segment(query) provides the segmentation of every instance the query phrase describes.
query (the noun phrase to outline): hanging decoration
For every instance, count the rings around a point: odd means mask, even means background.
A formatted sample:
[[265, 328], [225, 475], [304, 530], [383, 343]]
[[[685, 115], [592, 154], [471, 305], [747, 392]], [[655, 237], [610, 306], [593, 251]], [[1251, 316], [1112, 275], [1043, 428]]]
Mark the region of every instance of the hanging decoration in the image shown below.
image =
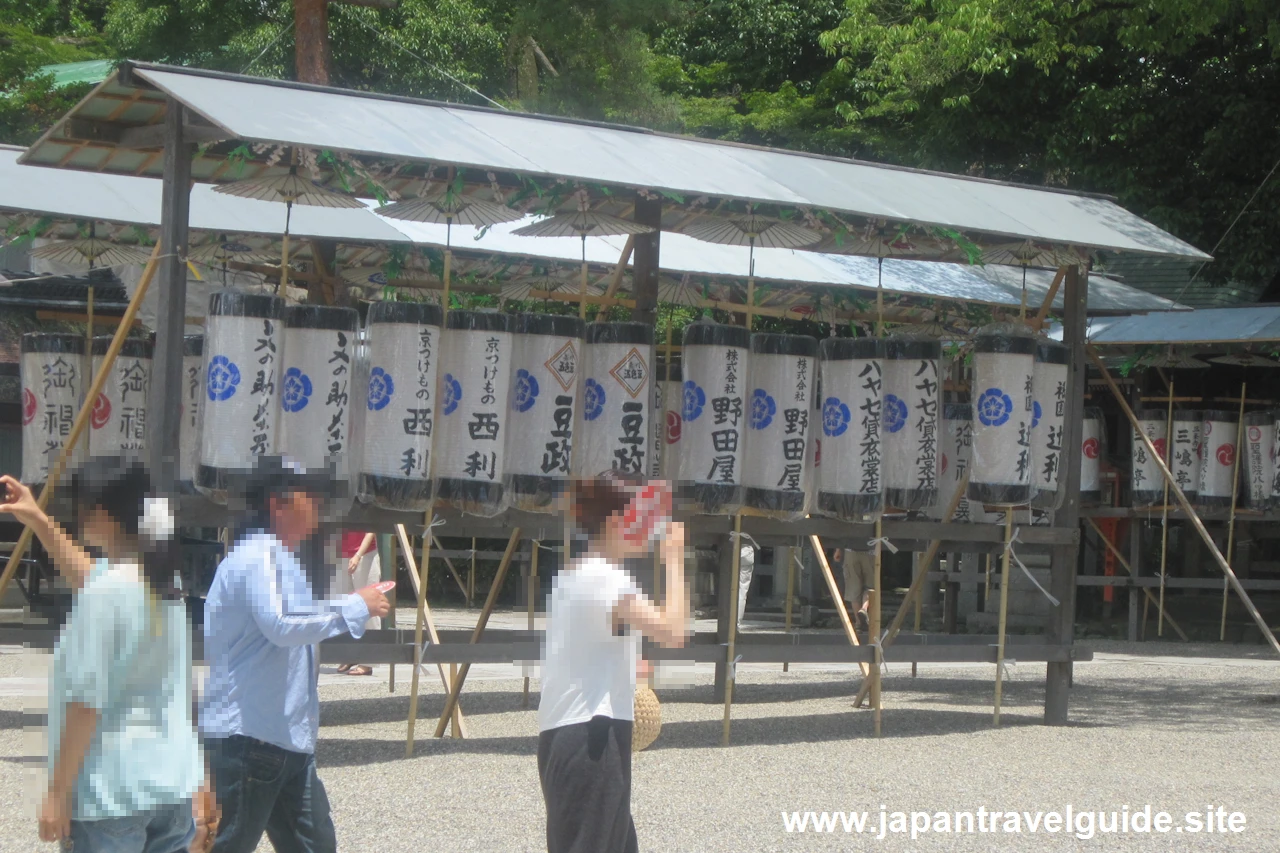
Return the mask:
[[1032, 503], [1038, 508], [1054, 509], [1060, 506], [1062, 497], [1059, 487], [1067, 393], [1069, 348], [1060, 343], [1046, 339], [1039, 339], [1037, 343], [1033, 379], [1033, 408], [1032, 431], [1033, 455], [1033, 481], [1037, 491]]
[[230, 484], [254, 467], [256, 457], [276, 452], [277, 401], [282, 377], [281, 352], [283, 348], [285, 301], [277, 297], [222, 289], [211, 294], [205, 329], [203, 413], [201, 419], [199, 465], [196, 474], [196, 488], [216, 503], [226, 503]]
[[447, 313], [440, 362], [440, 416], [436, 423], [437, 435], [434, 464], [438, 499], [466, 513], [484, 516], [496, 515], [504, 509], [505, 433], [511, 380], [512, 340], [509, 315], [494, 312], [453, 310]]
[[1244, 418], [1244, 432], [1246, 463], [1243, 473], [1247, 478], [1244, 491], [1247, 507], [1253, 510], [1262, 511], [1271, 507], [1271, 489], [1274, 478], [1274, 414], [1270, 411], [1247, 412]]
[[1233, 492], [1234, 464], [1237, 451], [1236, 443], [1239, 418], [1236, 412], [1225, 410], [1202, 411], [1201, 471], [1197, 500], [1199, 505], [1206, 508], [1228, 508], [1231, 504]]
[[509, 409], [507, 413], [506, 462], [507, 488], [512, 506], [525, 511], [552, 512], [570, 475], [578, 388], [579, 361], [582, 353], [584, 324], [577, 316], [521, 314], [515, 317], [511, 364], [512, 373]]
[[368, 390], [364, 405], [364, 440], [358, 487], [359, 498], [380, 508], [419, 513], [426, 511], [432, 500], [432, 438], [437, 416], [438, 365], [443, 311], [438, 305], [419, 302], [383, 302], [371, 304], [366, 321], [369, 359]]
[[940, 371], [941, 341], [912, 333], [901, 333], [885, 339], [884, 382], [880, 423], [883, 448], [883, 476], [886, 506], [906, 510], [918, 510], [933, 506], [938, 497], [938, 434], [941, 411], [942, 384]]
[[743, 465], [744, 505], [776, 518], [798, 518], [804, 515], [807, 493], [805, 454], [810, 426], [809, 417], [816, 383], [818, 344], [816, 339], [805, 336], [758, 333], [751, 336], [750, 379], [746, 407], [747, 432]]
[[644, 323], [589, 323], [585, 328], [578, 435], [575, 439], [573, 466], [575, 476], [590, 478], [609, 470], [640, 474], [650, 470], [651, 412], [653, 393], [650, 385], [654, 334], [652, 326]]
[[814, 429], [815, 449], [814, 460], [817, 489], [816, 509], [822, 514], [845, 520], [861, 520], [870, 515], [879, 513], [884, 507], [884, 490], [882, 472], [882, 424], [885, 341], [875, 338], [827, 338], [820, 343], [820, 430]]
[[199, 461], [200, 442], [199, 437], [204, 386], [203, 363], [204, 335], [186, 335], [184, 339], [182, 370], [182, 399], [179, 435], [179, 489], [188, 493], [194, 491], [194, 483]]
[[[79, 335], [30, 332], [23, 335], [20, 346], [22, 394], [22, 481], [33, 487], [46, 481], [49, 470], [65, 447], [89, 384], [86, 374], [86, 349], [84, 337]], [[73, 469], [84, 462], [84, 442], [78, 442], [71, 452], [68, 467]]]
[[714, 514], [731, 513], [741, 504], [742, 460], [748, 423], [747, 398], [749, 391], [748, 361], [750, 334], [745, 328], [720, 324], [704, 319], [688, 325], [684, 331], [682, 358], [682, 429], [677, 481], [686, 509], [695, 513]]
[[1105, 455], [1104, 449], [1105, 435], [1104, 422], [1101, 408], [1087, 407], [1083, 409], [1081, 444], [1081, 456], [1080, 494], [1082, 506], [1096, 506], [1102, 504], [1101, 462]]
[[[145, 452], [147, 436], [147, 401], [149, 396], [153, 349], [151, 339], [126, 338], [112, 366], [109, 376], [92, 405], [90, 420], [89, 452], [91, 456], [141, 455]], [[97, 336], [92, 340], [92, 363], [94, 375], [100, 370], [112, 340], [111, 336]]]
[[[1131, 505], [1137, 507], [1158, 505], [1163, 500], [1163, 477], [1156, 458], [1152, 456], [1136, 431], [1132, 436], [1131, 453]], [[1143, 433], [1149, 438], [1162, 458], [1166, 452], [1167, 413], [1160, 409], [1138, 409], [1135, 413]]]
[[1034, 379], [1036, 340], [1023, 324], [998, 324], [979, 330], [974, 339], [973, 366], [973, 412], [974, 450], [968, 492], [969, 499], [988, 505], [1009, 506], [1027, 505], [1035, 494], [1033, 425], [1035, 418]]
[[1183, 410], [1175, 410], [1173, 417], [1173, 429], [1171, 453], [1171, 471], [1174, 481], [1192, 503], [1197, 500], [1201, 466], [1200, 449], [1203, 420], [1200, 412]]
[[962, 523], [984, 523], [998, 521], [998, 515], [986, 513], [980, 503], [971, 502], [965, 493], [961, 495], [951, 518], [943, 518], [947, 507], [951, 505], [971, 469], [973, 450], [973, 429], [972, 408], [970, 404], [948, 403], [943, 406], [940, 453], [939, 497], [937, 502], [927, 515], [935, 520]]

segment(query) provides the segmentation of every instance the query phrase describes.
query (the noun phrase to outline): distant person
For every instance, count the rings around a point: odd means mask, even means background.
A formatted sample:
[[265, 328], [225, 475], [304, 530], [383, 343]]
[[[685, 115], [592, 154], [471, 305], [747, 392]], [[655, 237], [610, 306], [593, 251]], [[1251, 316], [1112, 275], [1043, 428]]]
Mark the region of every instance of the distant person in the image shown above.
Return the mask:
[[869, 617], [868, 612], [871, 590], [875, 589], [875, 578], [874, 555], [870, 552], [847, 549], [837, 549], [834, 556], [835, 560], [842, 562], [845, 581], [843, 596], [855, 620], [856, 628], [864, 632], [869, 631]]
[[[205, 775], [192, 722], [190, 629], [183, 600], [174, 582], [182, 562], [175, 546], [175, 519], [166, 499], [152, 495], [148, 470], [138, 461], [117, 457], [95, 457], [74, 475], [70, 488], [79, 534], [79, 542], [40, 509], [30, 490], [9, 476], [0, 477], [6, 494], [0, 508], [33, 530], [76, 596], [54, 652], [48, 716], [49, 784], [39, 815], [39, 837], [80, 853], [177, 853], [188, 849], [203, 850], [208, 821], [213, 818], [207, 797], [195, 797]], [[93, 547], [104, 556], [94, 561], [84, 549]], [[200, 804], [193, 819], [193, 800]]]
[[297, 556], [299, 547], [318, 529], [321, 502], [331, 486], [326, 475], [307, 473], [278, 457], [260, 457], [247, 488], [247, 502], [255, 517], [220, 564], [206, 602], [205, 650], [209, 671], [201, 707], [200, 722], [222, 819], [213, 847], [214, 853], [253, 853], [265, 831], [277, 852], [334, 853], [338, 845], [326, 793], [316, 771], [314, 754], [319, 724], [318, 668], [320, 640], [346, 633], [359, 638], [369, 617], [386, 615], [390, 607], [384, 595], [368, 587], [330, 601], [317, 601]]
[[[655, 511], [654, 492], [622, 474], [611, 472], [595, 479], [574, 481], [572, 488], [574, 522], [589, 537], [585, 555], [568, 563], [554, 579], [548, 607], [539, 713], [538, 769], [547, 810], [547, 848], [550, 853], [632, 853], [639, 848], [630, 810], [632, 737], [637, 666], [642, 634], [666, 646], [682, 646], [688, 634], [689, 595], [684, 576], [684, 525], [669, 521], [669, 496], [664, 511]], [[625, 558], [649, 552], [658, 536], [665, 568], [664, 601], [660, 607], [649, 600], [622, 566]], [[670, 495], [661, 483], [657, 495]]]
[[[381, 565], [374, 532], [356, 530], [343, 532], [340, 541], [340, 555], [342, 559], [337, 573], [336, 594], [344, 594], [381, 582]], [[372, 676], [372, 668], [362, 664], [344, 663], [337, 668], [339, 673], [355, 676]], [[374, 616], [367, 620], [364, 630], [381, 629], [382, 619]]]

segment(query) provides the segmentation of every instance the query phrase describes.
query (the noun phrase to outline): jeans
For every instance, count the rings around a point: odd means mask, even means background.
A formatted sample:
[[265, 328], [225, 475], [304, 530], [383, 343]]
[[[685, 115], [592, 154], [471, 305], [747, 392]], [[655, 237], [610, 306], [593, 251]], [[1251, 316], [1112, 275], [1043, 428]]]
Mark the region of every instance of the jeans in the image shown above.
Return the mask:
[[125, 817], [84, 821], [72, 820], [69, 842], [64, 842], [62, 849], [80, 853], [185, 853], [195, 832], [190, 799], [177, 804], [161, 806], [139, 814]]
[[217, 799], [222, 811], [221, 822], [212, 853], [253, 853], [265, 831], [277, 853], [336, 853], [336, 837], [326, 793], [316, 773], [314, 755], [294, 752], [244, 736], [236, 735], [225, 738], [209, 739], [206, 744]]

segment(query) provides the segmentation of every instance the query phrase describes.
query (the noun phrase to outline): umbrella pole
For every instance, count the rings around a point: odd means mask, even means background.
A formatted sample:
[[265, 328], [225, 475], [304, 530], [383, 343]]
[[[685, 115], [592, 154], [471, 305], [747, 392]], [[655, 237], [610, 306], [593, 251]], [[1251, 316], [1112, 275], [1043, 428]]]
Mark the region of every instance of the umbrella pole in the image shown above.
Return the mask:
[[1026, 319], [1027, 303], [1026, 276], [1027, 268], [1025, 262], [1022, 267], [1022, 286], [1021, 299], [1020, 318], [1024, 323]]
[[[1168, 533], [1169, 488], [1167, 479], [1164, 484], [1162, 507], [1162, 533], [1157, 637], [1162, 637], [1165, 617], [1165, 597]], [[1174, 382], [1171, 374], [1168, 386], [1169, 397], [1166, 436], [1166, 463], [1171, 469], [1172, 463]], [[1144, 605], [1149, 604], [1149, 598], [1144, 601]], [[1146, 622], [1144, 615], [1144, 631]]]
[[749, 269], [747, 295], [746, 315], [746, 326], [749, 333], [753, 328], [753, 313], [755, 285], [754, 280], [754, 238], [750, 238], [749, 261]]
[[[1233, 462], [1232, 487], [1232, 496], [1229, 519], [1227, 548], [1224, 555], [1229, 564], [1232, 558], [1237, 510], [1237, 503], [1240, 461], [1242, 454], [1241, 449], [1244, 433], [1243, 415], [1246, 397], [1245, 393], [1246, 385], [1242, 383], [1240, 404], [1239, 409], [1236, 449]], [[1220, 641], [1225, 641], [1225, 629], [1230, 589], [1229, 584], [1224, 586], [1220, 633]]]
[[286, 201], [286, 224], [284, 232], [282, 236], [282, 254], [280, 279], [278, 284], [277, 293], [283, 292], [286, 300], [288, 296], [288, 283], [289, 247], [289, 232], [293, 200]]
[[588, 265], [585, 256], [585, 246], [586, 236], [584, 232], [582, 236], [582, 257], [579, 308], [579, 316], [581, 320], [585, 321], [587, 304], [586, 300], [588, 283]]
[[883, 263], [883, 256], [878, 256], [877, 285], [877, 322], [876, 333], [878, 338], [884, 337], [883, 302], [882, 271]]

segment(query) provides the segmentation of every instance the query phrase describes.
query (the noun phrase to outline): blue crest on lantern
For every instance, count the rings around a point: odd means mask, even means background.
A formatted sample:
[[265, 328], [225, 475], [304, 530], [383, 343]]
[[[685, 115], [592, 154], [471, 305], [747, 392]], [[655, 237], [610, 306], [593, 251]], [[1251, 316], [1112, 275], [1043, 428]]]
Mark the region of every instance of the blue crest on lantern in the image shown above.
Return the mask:
[[376, 411], [382, 410], [390, 403], [394, 390], [394, 383], [392, 378], [382, 367], [376, 367], [371, 371], [367, 406], [369, 410]]
[[899, 431], [906, 425], [908, 414], [908, 408], [905, 401], [893, 394], [885, 394], [884, 399], [882, 418], [882, 423], [885, 430], [890, 433], [895, 433]]
[[452, 414], [456, 409], [463, 396], [462, 388], [460, 382], [451, 374], [446, 374], [444, 378], [443, 392], [444, 396], [443, 405], [443, 414], [446, 415]]
[[1034, 429], [1038, 424], [1042, 416], [1043, 412], [1041, 405], [1038, 401], [1033, 401], [1033, 414], [1031, 427]]
[[985, 426], [996, 427], [1003, 425], [1009, 420], [1013, 410], [1013, 405], [1011, 397], [998, 388], [989, 388], [980, 395], [977, 405], [977, 414], [980, 422]]
[[824, 434], [829, 437], [837, 437], [845, 433], [852, 419], [851, 411], [847, 405], [835, 397], [828, 397], [824, 403], [822, 412], [823, 430]]
[[223, 401], [233, 396], [240, 381], [240, 372], [236, 364], [232, 362], [225, 355], [218, 355], [211, 358], [206, 377], [206, 388], [208, 396], [211, 401]]
[[584, 395], [583, 399], [584, 419], [588, 421], [593, 421], [601, 415], [606, 401], [605, 389], [593, 378], [587, 378], [584, 384]]
[[750, 417], [749, 424], [752, 429], [759, 430], [768, 428], [777, 412], [776, 401], [763, 389], [756, 388], [753, 392], [751, 400]]
[[306, 407], [313, 390], [311, 380], [297, 367], [286, 369], [281, 386], [281, 405], [285, 412], [297, 412]]
[[706, 403], [705, 391], [692, 380], [686, 380], [683, 385], [682, 419], [687, 422], [692, 422], [700, 416]]
[[528, 370], [522, 368], [516, 371], [511, 403], [511, 408], [518, 412], [526, 412], [534, 406], [539, 392], [539, 384], [534, 376], [530, 374]]

